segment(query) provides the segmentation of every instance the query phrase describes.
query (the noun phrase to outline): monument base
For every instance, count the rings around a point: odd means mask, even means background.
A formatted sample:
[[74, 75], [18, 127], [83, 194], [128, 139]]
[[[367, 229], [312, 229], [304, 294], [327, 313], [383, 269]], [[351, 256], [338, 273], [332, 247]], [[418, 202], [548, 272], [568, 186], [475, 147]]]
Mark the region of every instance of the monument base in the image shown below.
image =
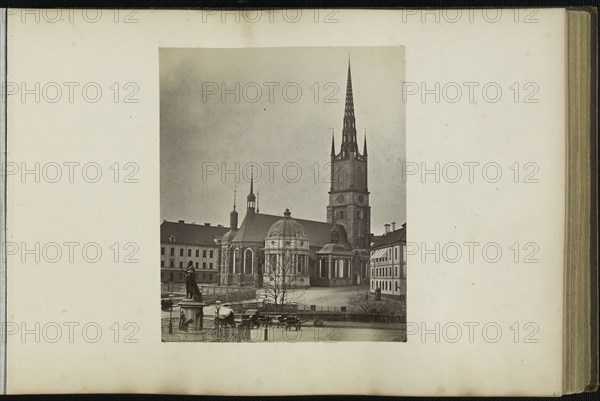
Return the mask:
[[192, 299], [186, 298], [179, 302], [180, 312], [180, 319], [179, 330], [186, 331], [191, 330], [195, 330], [195, 331], [203, 329], [203, 315], [204, 317], [203, 309], [206, 305], [205, 303]]

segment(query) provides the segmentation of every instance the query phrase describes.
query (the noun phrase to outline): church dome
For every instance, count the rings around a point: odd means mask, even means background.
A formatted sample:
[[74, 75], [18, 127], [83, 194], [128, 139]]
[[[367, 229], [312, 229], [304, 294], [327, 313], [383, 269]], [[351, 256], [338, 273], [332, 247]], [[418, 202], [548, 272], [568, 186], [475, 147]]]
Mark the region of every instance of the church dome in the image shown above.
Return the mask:
[[291, 214], [288, 209], [285, 210], [284, 217], [273, 224], [268, 231], [267, 237], [294, 237], [298, 235], [304, 235], [304, 227], [300, 223], [295, 220], [291, 218]]

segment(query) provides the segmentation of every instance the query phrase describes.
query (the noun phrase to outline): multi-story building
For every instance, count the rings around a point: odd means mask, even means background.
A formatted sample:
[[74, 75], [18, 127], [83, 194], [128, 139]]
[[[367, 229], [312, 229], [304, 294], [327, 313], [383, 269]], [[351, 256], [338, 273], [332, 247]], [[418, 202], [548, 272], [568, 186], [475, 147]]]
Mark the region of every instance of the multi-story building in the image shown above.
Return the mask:
[[398, 229], [395, 228], [395, 223], [390, 224], [385, 224], [385, 234], [375, 237], [370, 250], [370, 292], [375, 293], [379, 287], [381, 291], [382, 296], [397, 299], [405, 297], [406, 291], [406, 222]]
[[219, 248], [214, 239], [222, 236], [230, 229], [221, 225], [214, 226], [207, 223], [202, 224], [186, 223], [183, 219], [176, 222], [165, 221], [161, 224], [161, 254], [160, 259], [162, 283], [177, 282], [185, 282], [185, 275], [183, 271], [189, 261], [193, 262], [196, 269], [196, 278], [199, 283], [217, 283], [218, 277], [218, 262]]

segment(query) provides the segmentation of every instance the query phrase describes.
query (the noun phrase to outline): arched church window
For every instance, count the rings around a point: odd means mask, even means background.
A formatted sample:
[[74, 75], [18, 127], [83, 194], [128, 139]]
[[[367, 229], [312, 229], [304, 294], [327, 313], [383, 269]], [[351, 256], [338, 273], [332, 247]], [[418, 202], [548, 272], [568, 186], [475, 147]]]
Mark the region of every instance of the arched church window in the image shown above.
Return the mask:
[[340, 219], [343, 219], [344, 217], [344, 212], [345, 211], [341, 210], [339, 212]]
[[249, 247], [245, 252], [244, 270], [244, 274], [252, 274], [253, 270], [253, 252]]
[[240, 252], [239, 248], [236, 248], [233, 253], [233, 258], [232, 269], [231, 273], [236, 274], [234, 273], [239, 273], [239, 267], [238, 267], [240, 263]]

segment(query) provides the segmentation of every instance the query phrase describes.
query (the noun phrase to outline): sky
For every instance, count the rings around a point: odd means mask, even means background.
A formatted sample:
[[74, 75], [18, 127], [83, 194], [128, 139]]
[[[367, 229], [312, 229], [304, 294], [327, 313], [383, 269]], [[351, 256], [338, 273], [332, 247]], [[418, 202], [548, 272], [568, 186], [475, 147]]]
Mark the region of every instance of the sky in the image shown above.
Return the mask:
[[251, 172], [255, 175], [254, 193], [259, 193], [260, 213], [282, 215], [287, 207], [294, 217], [325, 222], [329, 186], [328, 177], [332, 132], [335, 137], [337, 153], [341, 142], [348, 62], [350, 56], [358, 143], [361, 153], [365, 129], [368, 143], [368, 183], [370, 195], [372, 233], [383, 233], [385, 223], [405, 221], [406, 187], [401, 178], [401, 166], [405, 159], [405, 108], [400, 95], [405, 72], [404, 47], [315, 47], [301, 48], [190, 49], [186, 48], [160, 48], [160, 137], [161, 219], [228, 225], [236, 189], [240, 225], [244, 217]]

